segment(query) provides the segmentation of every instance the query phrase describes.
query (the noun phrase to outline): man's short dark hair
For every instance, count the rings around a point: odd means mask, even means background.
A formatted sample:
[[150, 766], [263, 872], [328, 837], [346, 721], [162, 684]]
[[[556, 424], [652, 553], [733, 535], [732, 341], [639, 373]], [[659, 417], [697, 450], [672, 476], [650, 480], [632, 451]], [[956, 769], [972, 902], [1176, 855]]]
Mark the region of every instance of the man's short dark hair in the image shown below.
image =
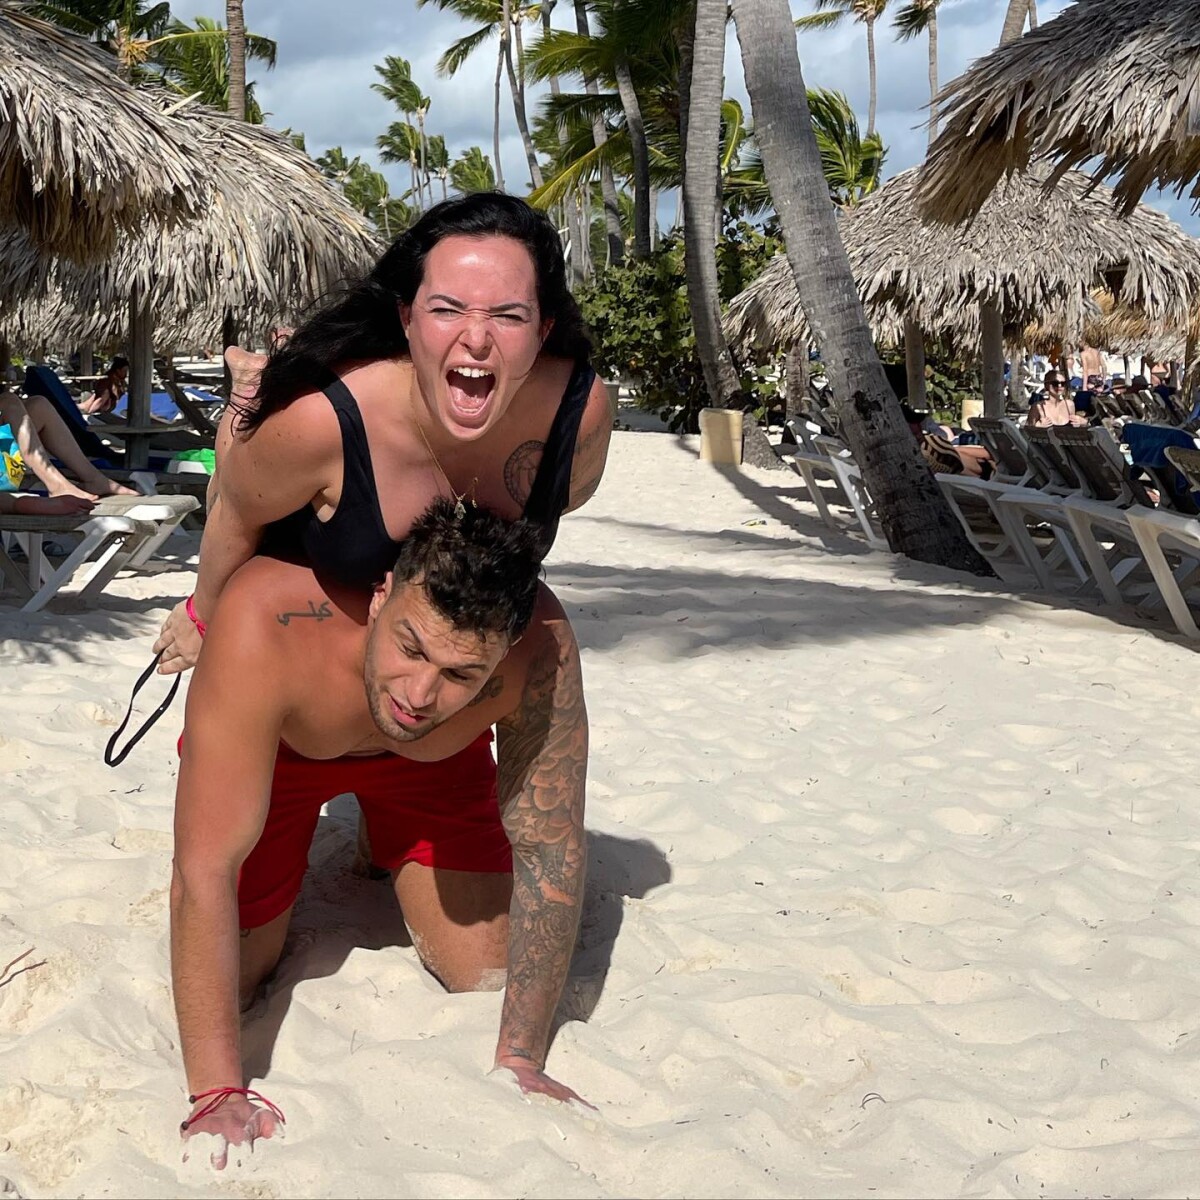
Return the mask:
[[118, 355], [113, 358], [109, 371], [111, 373], [123, 368], [128, 367], [129, 363], [127, 358]]
[[438, 497], [415, 523], [405, 539], [393, 569], [393, 596], [398, 585], [419, 580], [436, 610], [457, 629], [482, 635], [499, 634], [512, 641], [528, 628], [536, 602], [541, 568], [541, 544], [537, 527], [523, 520], [509, 522], [474, 504]]

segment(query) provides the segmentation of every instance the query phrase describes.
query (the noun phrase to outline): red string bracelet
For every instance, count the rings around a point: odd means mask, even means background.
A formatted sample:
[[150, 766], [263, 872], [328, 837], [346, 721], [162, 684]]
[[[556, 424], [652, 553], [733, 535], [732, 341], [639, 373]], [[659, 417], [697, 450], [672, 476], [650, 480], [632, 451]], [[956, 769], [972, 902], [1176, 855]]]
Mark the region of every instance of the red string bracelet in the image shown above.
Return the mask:
[[281, 1124], [287, 1124], [284, 1115], [280, 1108], [256, 1090], [234, 1087], [221, 1087], [188, 1096], [189, 1103], [194, 1104], [201, 1100], [208, 1099], [207, 1103], [196, 1113], [181, 1123], [181, 1132], [186, 1132], [191, 1125], [218, 1110], [231, 1096], [239, 1095], [263, 1104]]
[[185, 607], [185, 611], [187, 615], [196, 628], [201, 638], [205, 637], [207, 627], [205, 623], [199, 619], [194, 606], [194, 596], [189, 596], [186, 601]]

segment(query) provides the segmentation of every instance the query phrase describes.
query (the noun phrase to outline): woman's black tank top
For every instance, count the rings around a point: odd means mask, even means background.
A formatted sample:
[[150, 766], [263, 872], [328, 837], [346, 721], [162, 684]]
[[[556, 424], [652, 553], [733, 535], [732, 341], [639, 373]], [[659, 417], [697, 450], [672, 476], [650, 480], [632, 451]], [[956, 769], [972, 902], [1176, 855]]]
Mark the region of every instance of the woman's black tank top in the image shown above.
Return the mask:
[[[337, 508], [329, 520], [321, 522], [310, 505], [266, 527], [260, 553], [302, 562], [348, 586], [372, 588], [393, 568], [401, 543], [390, 538], [381, 513], [368, 442], [359, 408], [351, 392], [339, 378], [323, 390], [337, 414], [343, 445], [343, 485]], [[522, 517], [539, 527], [543, 558], [554, 543], [560, 516], [569, 502], [571, 473], [579, 425], [596, 375], [588, 363], [576, 365], [554, 418]]]

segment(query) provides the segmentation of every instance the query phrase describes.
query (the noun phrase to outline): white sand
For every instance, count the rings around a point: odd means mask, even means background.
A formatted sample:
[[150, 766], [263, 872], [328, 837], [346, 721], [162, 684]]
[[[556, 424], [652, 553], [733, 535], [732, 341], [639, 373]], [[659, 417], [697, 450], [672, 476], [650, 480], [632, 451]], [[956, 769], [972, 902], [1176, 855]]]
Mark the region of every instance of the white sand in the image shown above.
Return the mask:
[[190, 589], [187, 570], [121, 582], [89, 613], [64, 602], [31, 619], [4, 604], [0, 965], [32, 944], [38, 966], [0, 990], [0, 1174], [23, 1196], [1023, 1196], [1178, 1195], [1199, 1190], [1200, 923], [1193, 765], [1197, 734], [1194, 653], [1161, 629], [1117, 623], [1111, 614], [1008, 594], [829, 537], [793, 495], [791, 474], [723, 475], [696, 462], [695, 446], [664, 435], [621, 433], [598, 497], [564, 522], [549, 572], [583, 643], [593, 732], [589, 801], [593, 859], [582, 941], [565, 1009], [549, 1068], [600, 1107], [598, 1117], [526, 1101], [485, 1072], [494, 1047], [500, 996], [445, 997], [416, 964], [387, 888], [351, 877], [353, 814], [344, 798], [321, 825], [282, 980], [246, 1033], [251, 1065], [288, 1116], [288, 1133], [215, 1176], [199, 1154], [183, 1165], [176, 1127], [185, 1110], [167, 977], [166, 894], [180, 702], [120, 770], [106, 770], [99, 757], [168, 602]]

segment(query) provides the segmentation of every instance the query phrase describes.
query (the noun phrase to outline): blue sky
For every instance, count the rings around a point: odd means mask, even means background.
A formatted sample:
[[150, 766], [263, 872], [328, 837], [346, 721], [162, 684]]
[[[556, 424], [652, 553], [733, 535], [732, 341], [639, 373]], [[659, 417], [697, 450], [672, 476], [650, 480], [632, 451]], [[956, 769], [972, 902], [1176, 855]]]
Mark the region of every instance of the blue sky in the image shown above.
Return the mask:
[[[491, 156], [492, 67], [494, 51], [486, 47], [453, 79], [439, 78], [435, 65], [446, 48], [470, 29], [453, 15], [404, 0], [244, 0], [248, 28], [278, 41], [278, 66], [271, 72], [254, 63], [249, 69], [270, 125], [301, 130], [314, 157], [335, 143], [377, 165], [375, 139], [397, 115], [369, 86], [376, 79], [373, 66], [390, 53], [410, 60], [417, 83], [432, 100], [428, 121], [429, 131], [443, 135], [453, 156], [474, 143]], [[928, 103], [927, 52], [924, 38], [901, 44], [893, 40], [886, 15], [878, 36], [879, 82], [878, 126], [888, 148], [887, 175], [919, 163], [926, 144], [923, 107]], [[806, 83], [845, 91], [865, 128], [868, 90], [864, 31], [858, 24], [835, 30], [801, 34], [798, 43]], [[943, 0], [939, 13], [941, 80], [949, 81], [997, 43], [1006, 0]], [[515, 190], [528, 174], [505, 86], [502, 153], [506, 183]], [[731, 24], [726, 57], [726, 91], [749, 108], [735, 35]], [[1200, 223], [1187, 200], [1149, 195], [1146, 201], [1164, 209], [1192, 233], [1200, 236]], [[173, 9], [181, 18], [200, 14], [224, 19], [224, 0], [174, 0]], [[1068, 0], [1040, 0], [1039, 13], [1044, 22], [1067, 6]], [[396, 192], [404, 191], [407, 168], [383, 167]], [[568, 2], [555, 10], [554, 25], [573, 26], [573, 10]], [[791, 0], [795, 15], [811, 11], [811, 0]], [[674, 204], [665, 204], [660, 212], [668, 221]]]

